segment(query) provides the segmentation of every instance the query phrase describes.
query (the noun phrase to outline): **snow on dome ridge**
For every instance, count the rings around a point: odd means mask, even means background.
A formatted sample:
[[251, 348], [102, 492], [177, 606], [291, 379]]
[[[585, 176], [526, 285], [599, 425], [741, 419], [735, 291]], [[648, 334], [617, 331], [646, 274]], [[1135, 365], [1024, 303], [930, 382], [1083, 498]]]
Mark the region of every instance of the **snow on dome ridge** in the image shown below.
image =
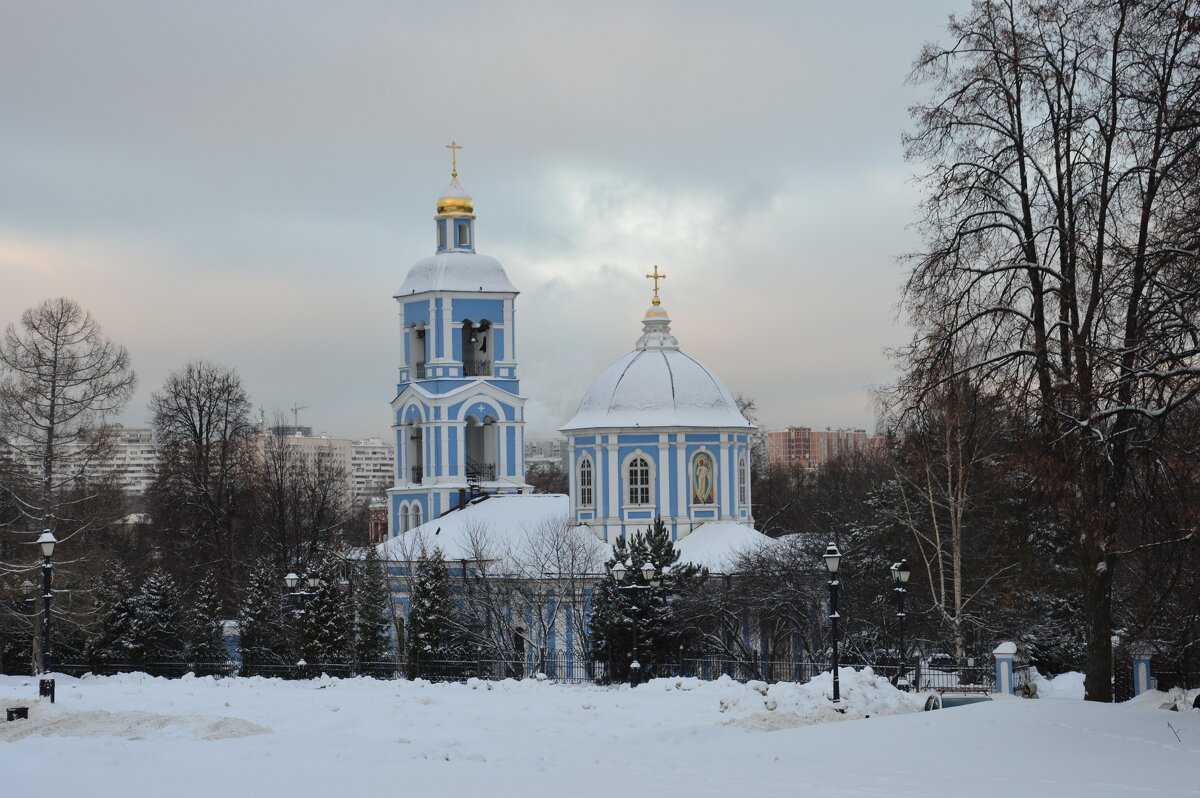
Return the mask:
[[393, 296], [398, 297], [429, 291], [453, 291], [518, 292], [507, 276], [501, 263], [492, 257], [471, 252], [453, 251], [436, 254], [419, 260], [411, 267], [403, 284]]
[[669, 319], [661, 307], [654, 305], [646, 315], [636, 349], [604, 371], [593, 383], [584, 395], [576, 414], [561, 430], [566, 431], [595, 428], [666, 427], [744, 428], [753, 426], [740, 412], [732, 395], [718, 376], [698, 361], [679, 350], [678, 342], [670, 332]]

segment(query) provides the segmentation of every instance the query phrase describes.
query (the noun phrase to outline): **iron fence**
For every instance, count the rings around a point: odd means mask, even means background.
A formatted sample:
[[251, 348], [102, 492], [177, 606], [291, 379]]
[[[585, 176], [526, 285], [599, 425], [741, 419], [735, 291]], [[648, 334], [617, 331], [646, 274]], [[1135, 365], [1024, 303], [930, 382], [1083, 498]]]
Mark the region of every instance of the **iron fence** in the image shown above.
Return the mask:
[[[464, 681], [473, 677], [488, 680], [542, 678], [557, 682], [603, 684], [627, 679], [625, 666], [577, 657], [531, 657], [523, 660], [478, 658], [405, 662], [389, 661], [366, 663], [309, 663], [304, 666], [274, 662], [245, 662], [57, 663], [54, 670], [77, 677], [87, 673], [106, 675], [136, 671], [176, 679], [189, 673], [219, 677], [258, 676], [289, 679], [362, 676], [384, 679], [422, 679], [438, 682]], [[660, 663], [642, 661], [642, 678], [685, 677], [713, 680], [726, 676], [737, 681], [806, 682], [830, 670], [830, 663], [803, 659], [772, 658], [752, 659], [707, 655]], [[996, 675], [991, 667], [956, 667], [940, 663], [936, 667], [917, 661], [907, 665], [892, 663], [873, 663], [841, 662], [840, 667], [860, 670], [869, 666], [879, 678], [920, 691], [994, 691]], [[1014, 685], [1019, 691], [1030, 679], [1029, 665], [1014, 667]]]

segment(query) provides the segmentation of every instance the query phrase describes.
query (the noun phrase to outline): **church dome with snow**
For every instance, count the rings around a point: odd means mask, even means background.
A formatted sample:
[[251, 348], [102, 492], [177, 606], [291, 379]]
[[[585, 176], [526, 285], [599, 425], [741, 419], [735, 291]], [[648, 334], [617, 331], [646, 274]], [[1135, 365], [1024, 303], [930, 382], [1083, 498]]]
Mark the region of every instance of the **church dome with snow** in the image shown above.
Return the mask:
[[740, 413], [733, 395], [714, 372], [682, 351], [670, 328], [670, 318], [656, 297], [643, 319], [643, 332], [633, 351], [604, 371], [586, 391], [574, 417], [560, 429], [567, 436], [571, 462], [570, 477], [571, 514], [576, 523], [590, 526], [604, 541], [642, 529], [661, 517], [674, 538], [681, 541], [705, 525], [723, 524], [722, 530], [742, 526], [753, 535], [749, 477], [750, 436], [755, 427]]
[[561, 430], [633, 427], [684, 427], [747, 428], [751, 426], [738, 409], [735, 400], [720, 378], [710, 369], [680, 350], [676, 339], [670, 334], [669, 319], [661, 306], [652, 306], [646, 315], [643, 334], [634, 350], [604, 371], [587, 390], [574, 417]]

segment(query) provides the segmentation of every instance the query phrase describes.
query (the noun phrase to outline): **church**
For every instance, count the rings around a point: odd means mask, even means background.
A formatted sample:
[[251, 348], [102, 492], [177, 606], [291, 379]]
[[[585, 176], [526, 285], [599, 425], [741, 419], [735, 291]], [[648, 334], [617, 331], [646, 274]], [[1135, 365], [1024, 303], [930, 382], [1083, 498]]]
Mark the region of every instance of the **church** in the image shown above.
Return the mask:
[[653, 268], [653, 296], [630, 352], [600, 374], [582, 395], [576, 414], [560, 428], [569, 443], [569, 496], [536, 494], [524, 480], [524, 398], [519, 391], [518, 332], [513, 319], [517, 292], [498, 260], [476, 251], [475, 204], [458, 180], [456, 144], [452, 142], [451, 182], [435, 204], [436, 252], [414, 263], [395, 295], [399, 312], [399, 372], [391, 410], [397, 457], [394, 486], [388, 490], [389, 540], [379, 546], [381, 557], [392, 562], [405, 559], [416, 541], [438, 546], [448, 561], [480, 559], [475, 532], [485, 528], [501, 538], [554, 524], [565, 525], [607, 550], [617, 537], [645, 529], [661, 517], [683, 558], [716, 572], [727, 572], [738, 553], [769, 540], [753, 529], [750, 465], [751, 425], [718, 375], [682, 350], [660, 296], [659, 282], [667, 276]]

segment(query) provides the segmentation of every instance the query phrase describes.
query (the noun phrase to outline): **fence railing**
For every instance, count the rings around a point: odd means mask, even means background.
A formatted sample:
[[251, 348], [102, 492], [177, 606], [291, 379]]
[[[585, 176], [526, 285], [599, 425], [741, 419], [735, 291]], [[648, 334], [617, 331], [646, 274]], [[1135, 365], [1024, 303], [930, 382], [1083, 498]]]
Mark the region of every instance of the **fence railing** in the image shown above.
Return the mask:
[[[309, 663], [302, 667], [295, 664], [242, 662], [57, 663], [54, 670], [76, 676], [88, 673], [107, 675], [136, 671], [175, 679], [188, 673], [217, 676], [260, 676], [290, 679], [313, 678], [325, 674], [335, 677], [366, 676], [385, 679], [419, 678], [434, 681], [462, 681], [473, 677], [488, 680], [538, 678], [569, 683], [605, 683], [627, 679], [628, 665], [593, 661], [578, 657], [530, 657], [524, 660], [469, 658], [449, 660], [387, 661], [355, 664], [345, 663]], [[718, 654], [658, 663], [642, 660], [642, 678], [683, 676], [713, 681], [725, 675], [737, 681], [806, 682], [830, 670], [829, 663], [795, 659], [769, 659], [746, 661]], [[919, 691], [942, 690], [990, 691], [995, 689], [995, 672], [987, 667], [929, 666], [916, 661], [906, 665], [891, 663], [873, 664], [841, 661], [840, 667], [860, 669], [870, 666], [878, 677]], [[1019, 689], [1029, 682], [1030, 671], [1028, 665], [1014, 668], [1014, 685]]]

